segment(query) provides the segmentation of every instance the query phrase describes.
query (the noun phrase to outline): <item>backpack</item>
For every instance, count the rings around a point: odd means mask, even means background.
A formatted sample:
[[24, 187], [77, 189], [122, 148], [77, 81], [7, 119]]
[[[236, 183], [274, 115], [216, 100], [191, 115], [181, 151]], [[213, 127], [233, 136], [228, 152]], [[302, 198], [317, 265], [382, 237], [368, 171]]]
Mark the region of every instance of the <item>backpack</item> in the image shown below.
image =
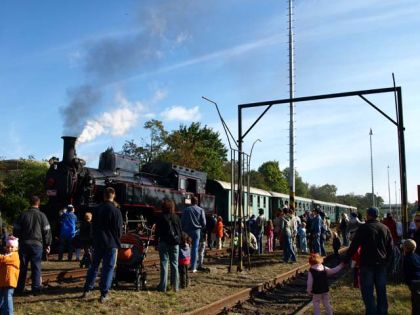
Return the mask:
[[169, 227], [168, 240], [171, 245], [179, 245], [181, 242], [181, 236], [172, 219], [173, 218], [169, 218], [168, 223]]

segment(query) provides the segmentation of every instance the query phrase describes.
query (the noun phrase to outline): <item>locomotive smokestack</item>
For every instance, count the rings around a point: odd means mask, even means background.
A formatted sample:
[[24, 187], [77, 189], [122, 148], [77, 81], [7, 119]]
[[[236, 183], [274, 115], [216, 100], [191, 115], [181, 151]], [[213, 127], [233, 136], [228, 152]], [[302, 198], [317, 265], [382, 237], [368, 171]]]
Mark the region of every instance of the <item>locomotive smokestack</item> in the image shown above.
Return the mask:
[[70, 165], [73, 159], [73, 158], [77, 156], [75, 148], [75, 145], [77, 138], [78, 137], [64, 136], [62, 138], [64, 142], [63, 145], [63, 157], [62, 161], [67, 165]]

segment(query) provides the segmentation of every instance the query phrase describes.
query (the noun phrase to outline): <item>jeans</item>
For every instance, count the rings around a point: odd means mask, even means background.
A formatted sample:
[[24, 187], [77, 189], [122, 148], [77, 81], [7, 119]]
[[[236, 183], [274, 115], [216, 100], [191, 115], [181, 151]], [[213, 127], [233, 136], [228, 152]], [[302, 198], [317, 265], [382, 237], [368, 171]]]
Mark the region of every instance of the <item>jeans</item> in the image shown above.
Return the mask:
[[[361, 266], [360, 271], [360, 280], [361, 292], [362, 296], [365, 306], [366, 311], [366, 315], [383, 315], [387, 314], [388, 310], [388, 306], [386, 292], [386, 282], [387, 278], [385, 265], [378, 265], [376, 266]], [[377, 302], [375, 305], [374, 290], [375, 286], [377, 297]]]
[[72, 260], [73, 252], [73, 237], [69, 236], [62, 236], [60, 237], [59, 250], [59, 254], [58, 259], [61, 260], [62, 260], [64, 252], [67, 251], [68, 253], [68, 259], [69, 261]]
[[24, 291], [27, 274], [28, 264], [31, 263], [31, 270], [32, 290], [33, 292], [41, 290], [41, 263], [43, 250], [43, 246], [32, 244], [22, 244], [19, 250], [20, 266], [20, 270], [17, 288], [16, 287], [16, 291], [20, 293]]
[[203, 268], [204, 266], [204, 259], [206, 247], [206, 243], [205, 241], [201, 241], [199, 246], [198, 263], [198, 268]]
[[0, 289], [0, 314], [3, 315], [13, 315], [13, 298], [14, 288], [6, 287]]
[[325, 235], [323, 232], [320, 236], [319, 241], [320, 239], [320, 255], [322, 256], [326, 256], [325, 245]]
[[166, 292], [167, 287], [168, 267], [168, 263], [170, 263], [171, 279], [171, 285], [176, 292], [179, 288], [179, 278], [178, 263], [179, 249], [179, 245], [170, 245], [166, 243], [161, 241], [159, 244], [160, 269], [160, 282], [158, 286], [158, 291]]
[[180, 286], [181, 288], [185, 288], [188, 287], [189, 283], [188, 271], [188, 267], [187, 265], [183, 266], [185, 265], [178, 267], [179, 271], [180, 282]]
[[313, 234], [312, 235], [312, 251], [315, 253], [321, 254], [321, 249], [320, 240], [321, 234], [319, 233], [315, 233]]
[[324, 306], [325, 312], [326, 315], [332, 315], [333, 313], [330, 303], [329, 293], [327, 292], [328, 293], [317, 294], [313, 294], [312, 300], [313, 306], [313, 314], [316, 315], [321, 315], [320, 308], [321, 301]]
[[258, 248], [258, 253], [261, 255], [263, 252], [263, 233], [261, 232], [256, 235]]
[[296, 262], [296, 258], [293, 247], [292, 239], [291, 235], [285, 234], [283, 236], [284, 243], [283, 252], [283, 260], [288, 263], [289, 259], [294, 262]]
[[188, 231], [185, 232], [190, 236], [192, 240], [191, 253], [191, 269], [196, 271], [197, 267], [198, 251], [199, 245], [201, 229], [195, 229], [194, 230]]
[[113, 276], [113, 272], [116, 264], [117, 254], [117, 248], [95, 248], [93, 252], [93, 261], [87, 273], [84, 291], [87, 292], [93, 289], [98, 272], [99, 266], [102, 260], [102, 269], [101, 278], [99, 286], [101, 292], [101, 296], [106, 296], [112, 284]]

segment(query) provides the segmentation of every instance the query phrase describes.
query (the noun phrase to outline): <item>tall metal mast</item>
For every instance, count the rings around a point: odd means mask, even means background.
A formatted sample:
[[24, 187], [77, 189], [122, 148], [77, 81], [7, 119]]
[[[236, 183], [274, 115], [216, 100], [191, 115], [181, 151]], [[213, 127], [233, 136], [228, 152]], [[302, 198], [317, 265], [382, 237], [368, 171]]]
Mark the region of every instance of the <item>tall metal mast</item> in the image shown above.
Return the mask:
[[369, 133], [370, 139], [370, 149], [371, 167], [371, 176], [372, 200], [372, 206], [375, 207], [375, 200], [374, 185], [373, 160], [372, 140], [372, 137], [373, 133], [371, 128]]
[[389, 164], [387, 167], [388, 186], [388, 195], [389, 199], [388, 197], [389, 205], [389, 212], [391, 213], [392, 208], [391, 207], [391, 198], [390, 185], [389, 170]]
[[[295, 209], [295, 177], [294, 154], [294, 126], [295, 106], [293, 102], [290, 102], [289, 108], [290, 114], [289, 137], [289, 206], [293, 209]], [[289, 22], [288, 20], [289, 28], [289, 93], [290, 99], [294, 99], [294, 39], [292, 17], [293, 19], [293, 1], [289, 0]]]

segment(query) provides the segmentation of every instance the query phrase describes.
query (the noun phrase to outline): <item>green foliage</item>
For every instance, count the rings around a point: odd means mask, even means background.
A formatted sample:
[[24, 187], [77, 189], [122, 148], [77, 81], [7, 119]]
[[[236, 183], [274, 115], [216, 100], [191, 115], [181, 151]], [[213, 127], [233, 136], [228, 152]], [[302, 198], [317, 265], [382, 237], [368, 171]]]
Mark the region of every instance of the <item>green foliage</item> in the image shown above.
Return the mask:
[[258, 171], [263, 177], [266, 184], [270, 189], [270, 190], [283, 193], [287, 193], [288, 187], [287, 181], [280, 169], [278, 161], [267, 161], [259, 167]]
[[329, 202], [336, 202], [336, 196], [337, 188], [335, 185], [325, 184], [321, 186], [313, 185], [312, 184], [309, 188], [309, 197], [313, 199]]
[[166, 146], [166, 140], [168, 133], [164, 128], [163, 123], [160, 121], [152, 119], [144, 123], [144, 128], [150, 132], [150, 138], [147, 142], [143, 137], [140, 141], [142, 145], [137, 145], [134, 140], [127, 140], [123, 146], [121, 153], [134, 157], [140, 160], [142, 164], [150, 162], [155, 159], [159, 159], [163, 153]]
[[[364, 195], [355, 195], [353, 192], [349, 194], [337, 196], [337, 202], [343, 204], [350, 205], [356, 207], [357, 207], [358, 211], [362, 212], [366, 209], [372, 206], [372, 193], [367, 193]], [[381, 196], [375, 195], [376, 204], [379, 208], [384, 204], [384, 200]]]
[[171, 132], [166, 138], [166, 149], [161, 155], [161, 159], [172, 163], [179, 164], [195, 169], [207, 172], [208, 178], [215, 179], [223, 178], [225, 176], [224, 171], [224, 164], [227, 160], [227, 149], [221, 141], [219, 133], [215, 132], [207, 126], [201, 127], [200, 123], [194, 122], [189, 126], [181, 125], [179, 129]]
[[[304, 182], [302, 178], [296, 170], [295, 172], [295, 192], [296, 196], [303, 197], [309, 197], [309, 184], [305, 182]], [[286, 167], [283, 171], [284, 176], [287, 182], [289, 179], [289, 167]]]
[[11, 223], [23, 210], [29, 206], [28, 200], [31, 195], [38, 195], [41, 199], [41, 201], [46, 201], [46, 197], [44, 188], [45, 176], [49, 166], [43, 162], [39, 162], [32, 160], [22, 160], [6, 161], [0, 161], [0, 208], [2, 212], [2, 216], [6, 218]]
[[253, 187], [259, 188], [265, 190], [272, 190], [267, 184], [264, 177], [261, 173], [254, 170], [251, 170], [249, 175], [250, 177], [250, 186]]
[[181, 125], [178, 130], [175, 130], [169, 133], [165, 130], [161, 121], [155, 120], [150, 120], [145, 123], [144, 128], [151, 132], [150, 143], [146, 143], [142, 138], [143, 145], [138, 146], [134, 140], [126, 141], [122, 149], [122, 153], [140, 159], [142, 163], [159, 160], [181, 165], [194, 169], [206, 172], [209, 178], [216, 179], [228, 180], [230, 171], [226, 173], [228, 166], [226, 165], [227, 159], [227, 150], [221, 140], [219, 133], [215, 132], [210, 128], [206, 126], [202, 127], [199, 123], [194, 122], [189, 126]]

